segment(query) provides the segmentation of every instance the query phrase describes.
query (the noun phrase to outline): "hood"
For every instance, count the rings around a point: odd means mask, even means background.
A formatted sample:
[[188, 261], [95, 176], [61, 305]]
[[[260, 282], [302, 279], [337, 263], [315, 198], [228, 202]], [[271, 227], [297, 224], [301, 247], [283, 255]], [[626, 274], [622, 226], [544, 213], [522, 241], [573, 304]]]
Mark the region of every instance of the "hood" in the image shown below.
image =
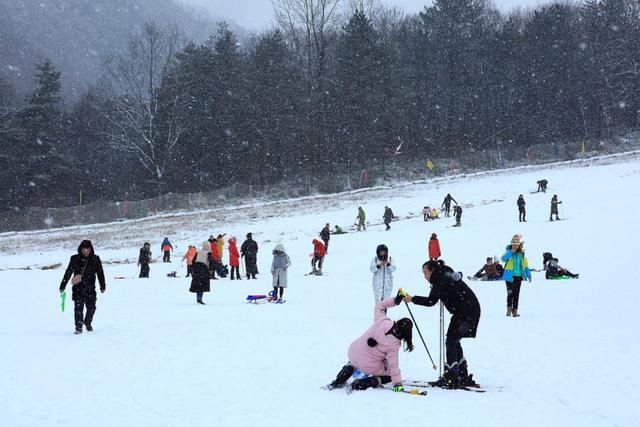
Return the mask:
[[273, 251], [274, 255], [276, 251], [279, 251], [286, 255], [286, 252], [284, 246], [281, 244], [277, 244]]
[[211, 252], [211, 247], [209, 242], [208, 241], [204, 241], [202, 244], [202, 250], [209, 252]]
[[86, 247], [90, 248], [90, 256], [93, 255], [94, 255], [94, 249], [90, 240], [83, 240], [80, 244], [77, 251], [79, 255], [82, 255], [81, 250], [81, 249]]

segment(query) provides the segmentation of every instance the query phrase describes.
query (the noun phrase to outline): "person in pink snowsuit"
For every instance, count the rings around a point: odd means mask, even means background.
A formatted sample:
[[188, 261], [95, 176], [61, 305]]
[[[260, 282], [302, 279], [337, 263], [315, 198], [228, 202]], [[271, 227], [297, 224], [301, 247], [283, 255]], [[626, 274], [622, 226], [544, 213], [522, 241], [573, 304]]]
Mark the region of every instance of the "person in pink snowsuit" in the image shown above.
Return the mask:
[[405, 351], [413, 351], [412, 336], [413, 322], [407, 318], [403, 318], [395, 322], [386, 315], [387, 309], [395, 306], [402, 302], [402, 295], [398, 294], [395, 298], [389, 298], [376, 303], [374, 311], [374, 323], [358, 338], [351, 344], [348, 351], [349, 363], [343, 367], [329, 387], [330, 388], [342, 387], [357, 369], [369, 377], [358, 379], [350, 386], [355, 390], [362, 390], [391, 382], [394, 384], [394, 392], [403, 390], [398, 356], [402, 341], [405, 340]]

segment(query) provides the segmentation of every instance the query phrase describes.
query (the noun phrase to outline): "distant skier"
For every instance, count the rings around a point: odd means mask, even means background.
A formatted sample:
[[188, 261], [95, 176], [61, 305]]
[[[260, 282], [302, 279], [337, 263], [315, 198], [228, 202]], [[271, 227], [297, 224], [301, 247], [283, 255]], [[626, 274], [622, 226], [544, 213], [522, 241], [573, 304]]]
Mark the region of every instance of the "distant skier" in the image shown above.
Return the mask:
[[277, 244], [273, 251], [273, 259], [271, 267], [272, 281], [272, 285], [274, 289], [274, 298], [278, 301], [283, 301], [284, 288], [286, 288], [288, 283], [287, 276], [287, 270], [291, 265], [291, 261], [282, 244]]
[[357, 231], [361, 231], [361, 228], [366, 231], [365, 221], [366, 217], [365, 213], [362, 207], [358, 207], [358, 213], [356, 218], [357, 224]]
[[165, 237], [161, 245], [161, 250], [163, 253], [163, 262], [165, 263], [170, 262], [170, 255], [172, 250], [173, 252], [173, 247], [168, 238], [169, 237]]
[[387, 231], [391, 228], [390, 225], [391, 222], [395, 217], [391, 209], [387, 206], [385, 206], [385, 210], [383, 216], [384, 223], [386, 226], [386, 231]]
[[328, 252], [328, 249], [330, 237], [330, 224], [326, 223], [325, 227], [322, 229], [319, 235], [321, 239], [324, 243], [325, 249], [325, 254], [329, 253]]
[[314, 239], [312, 242], [314, 246], [313, 257], [311, 262], [312, 266], [312, 270], [309, 274], [322, 275], [322, 268], [324, 257], [326, 252], [325, 247], [321, 241]]
[[228, 240], [229, 262], [231, 267], [231, 271], [230, 276], [231, 280], [234, 280], [234, 270], [235, 272], [235, 278], [238, 280], [242, 280], [239, 271], [239, 251], [238, 253], [236, 238], [232, 237]]
[[522, 281], [525, 278], [531, 282], [532, 278], [527, 259], [524, 252], [522, 239], [520, 235], [514, 235], [511, 240], [510, 244], [506, 246], [506, 252], [501, 259], [505, 262], [503, 275], [503, 279], [506, 283], [507, 293], [507, 316], [519, 317], [518, 311], [520, 290]]
[[244, 257], [246, 266], [246, 273], [247, 279], [256, 279], [256, 274], [258, 274], [257, 264], [257, 260], [258, 246], [257, 242], [252, 239], [252, 233], [248, 233], [246, 236], [246, 240], [243, 243], [241, 247], [241, 257]]
[[[106, 284], [102, 264], [100, 258], [95, 254], [91, 241], [87, 240], [83, 240], [78, 247], [77, 254], [71, 256], [59, 288], [60, 293], [64, 292], [69, 279], [71, 279], [72, 285], [72, 299], [74, 302], [74, 310], [75, 334], [80, 334], [84, 325], [89, 332], [93, 331], [92, 322], [96, 309], [96, 303], [97, 297], [95, 283], [97, 277], [100, 284], [100, 292], [104, 293], [106, 289]], [[84, 309], [86, 306], [86, 315], [83, 316]]]
[[139, 275], [139, 278], [149, 278], [150, 269], [149, 265], [152, 260], [152, 253], [150, 247], [150, 243], [145, 242], [139, 253], [138, 264], [141, 267]]
[[198, 304], [205, 305], [202, 298], [205, 292], [210, 292], [210, 274], [209, 267], [212, 263], [211, 252], [211, 245], [209, 241], [202, 242], [202, 249], [198, 251], [192, 260], [193, 270], [192, 279], [189, 291], [196, 294]]
[[450, 211], [451, 201], [455, 202], [457, 206], [458, 202], [448, 193], [444, 199], [442, 206], [443, 207], [445, 208], [445, 216], [448, 217], [450, 216]]
[[538, 187], [538, 188], [536, 192], [541, 192], [539, 191], [546, 193], [548, 181], [545, 179], [544, 179], [537, 181]]
[[519, 214], [519, 222], [526, 222], [526, 203], [522, 194], [520, 194], [518, 198], [517, 203]]
[[454, 271], [441, 260], [436, 261], [431, 260], [423, 264], [422, 270], [425, 278], [432, 286], [428, 297], [405, 295], [404, 300], [418, 305], [433, 306], [440, 300], [452, 315], [446, 335], [446, 362], [443, 376], [435, 383], [439, 386], [449, 388], [456, 388], [475, 385], [472, 375], [468, 373], [468, 367], [461, 344], [461, 338], [475, 338], [481, 314], [480, 304], [474, 293], [462, 279], [462, 274]]
[[492, 281], [501, 280], [502, 276], [502, 269], [500, 264], [494, 261], [493, 257], [487, 257], [486, 263], [473, 277], [478, 280], [487, 281]]
[[193, 258], [197, 252], [197, 248], [193, 245], [189, 245], [188, 249], [184, 256], [183, 257], [182, 261], [186, 260], [187, 268], [187, 273], [186, 277], [190, 277], [192, 273], [192, 264]]
[[454, 208], [454, 214], [456, 221], [456, 223], [452, 226], [455, 227], [459, 227], [461, 226], [461, 222], [462, 210], [461, 206], [457, 205]]
[[562, 204], [562, 201], [558, 201], [557, 195], [554, 194], [551, 200], [551, 204], [550, 221], [553, 221], [553, 216], [555, 213], [556, 219], [557, 220], [559, 220], [558, 211], [558, 204]]
[[437, 260], [441, 255], [440, 247], [438, 239], [436, 233], [432, 233], [428, 245], [429, 260]]
[[387, 315], [387, 309], [394, 307], [401, 303], [403, 298], [400, 294], [393, 298], [389, 298], [377, 303], [374, 309], [374, 323], [358, 338], [350, 346], [348, 352], [349, 362], [340, 370], [335, 379], [326, 388], [331, 389], [343, 387], [357, 370], [368, 376], [354, 380], [350, 387], [354, 390], [363, 390], [376, 387], [390, 382], [394, 384], [393, 391], [398, 392], [404, 391], [399, 364], [399, 350], [404, 340], [405, 346], [405, 351], [411, 352], [414, 348], [412, 341], [412, 334], [413, 322], [407, 318], [403, 318], [394, 323]]
[[386, 245], [380, 244], [376, 249], [376, 257], [371, 261], [370, 270], [373, 274], [372, 286], [374, 295], [375, 303], [379, 302], [387, 298], [392, 294], [393, 288], [393, 274], [396, 270], [396, 266], [388, 254], [388, 249]]

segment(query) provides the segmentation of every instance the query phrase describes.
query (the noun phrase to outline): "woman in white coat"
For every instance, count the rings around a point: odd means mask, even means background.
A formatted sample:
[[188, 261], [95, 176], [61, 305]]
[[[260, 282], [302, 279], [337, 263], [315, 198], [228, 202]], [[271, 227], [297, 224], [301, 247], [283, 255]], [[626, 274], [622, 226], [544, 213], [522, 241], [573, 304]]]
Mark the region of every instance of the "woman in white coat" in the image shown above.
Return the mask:
[[373, 274], [373, 279], [372, 284], [375, 302], [375, 304], [390, 297], [393, 290], [393, 273], [396, 269], [396, 266], [388, 255], [388, 249], [386, 245], [382, 244], [376, 248], [376, 256], [371, 263], [370, 269]]
[[274, 289], [274, 297], [276, 297], [278, 301], [282, 301], [284, 290], [287, 286], [287, 270], [291, 265], [291, 261], [282, 244], [278, 244], [273, 251], [273, 259], [271, 269], [273, 280], [272, 285]]

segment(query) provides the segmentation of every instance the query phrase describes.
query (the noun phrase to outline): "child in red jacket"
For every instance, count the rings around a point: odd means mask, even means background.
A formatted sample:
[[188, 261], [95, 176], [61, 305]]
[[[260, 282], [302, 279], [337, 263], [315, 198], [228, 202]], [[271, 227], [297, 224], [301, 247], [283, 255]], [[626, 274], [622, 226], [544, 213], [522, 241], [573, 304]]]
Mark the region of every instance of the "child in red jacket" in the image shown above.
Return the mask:
[[428, 246], [429, 258], [431, 260], [437, 260], [441, 255], [440, 246], [437, 237], [436, 233], [432, 233]]

